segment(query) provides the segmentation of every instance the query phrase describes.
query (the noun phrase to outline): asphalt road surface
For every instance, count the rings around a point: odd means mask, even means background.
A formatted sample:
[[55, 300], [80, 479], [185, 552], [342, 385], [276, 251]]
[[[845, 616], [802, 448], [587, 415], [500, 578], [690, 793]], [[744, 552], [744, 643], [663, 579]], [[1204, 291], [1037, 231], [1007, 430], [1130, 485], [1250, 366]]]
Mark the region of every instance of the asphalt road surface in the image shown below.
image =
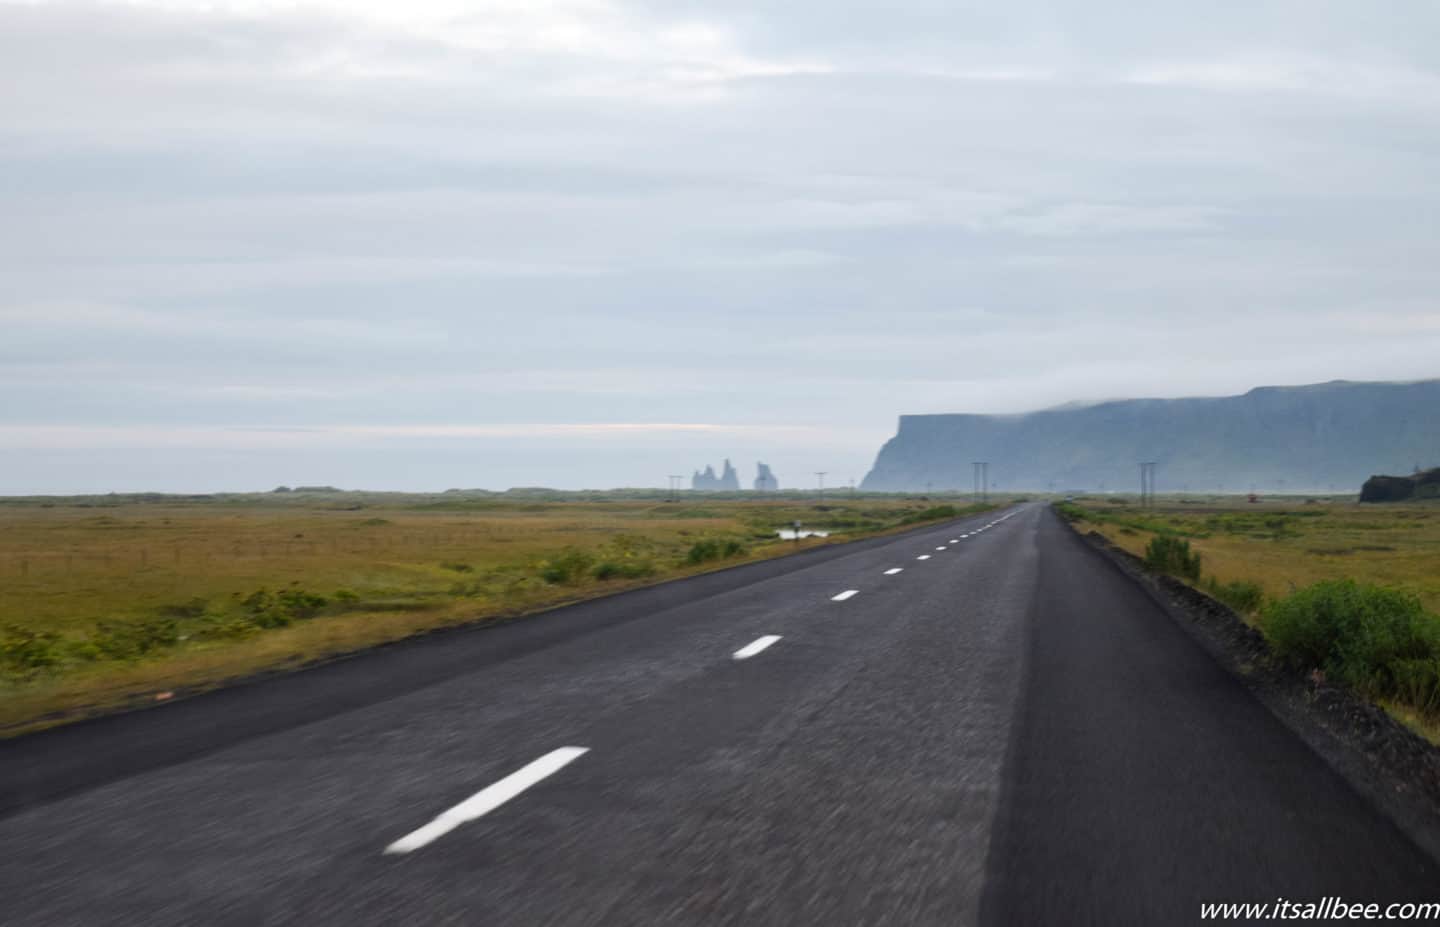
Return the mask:
[[1198, 922], [1201, 902], [1433, 900], [1440, 891], [1440, 868], [1222, 670], [1133, 583], [1076, 538], [1043, 506], [1029, 505], [924, 530], [738, 568], [492, 627], [434, 636], [319, 669], [0, 745], [0, 920], [7, 924], [469, 924], [1139, 924]]

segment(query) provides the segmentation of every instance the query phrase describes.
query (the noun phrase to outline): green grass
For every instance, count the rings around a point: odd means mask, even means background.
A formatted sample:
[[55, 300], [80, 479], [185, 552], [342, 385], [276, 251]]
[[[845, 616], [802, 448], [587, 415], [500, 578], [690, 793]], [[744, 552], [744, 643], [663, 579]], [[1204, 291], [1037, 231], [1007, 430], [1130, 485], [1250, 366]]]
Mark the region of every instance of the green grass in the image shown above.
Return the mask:
[[[972, 511], [966, 508], [937, 509], [925, 498], [861, 496], [818, 500], [797, 495], [705, 495], [676, 503], [657, 493], [567, 494], [536, 490], [503, 494], [467, 493], [412, 495], [297, 491], [243, 496], [115, 496], [61, 499], [0, 499], [0, 732], [11, 733], [154, 697], [156, 692], [198, 690], [261, 671], [290, 668], [443, 626], [520, 614], [617, 590]], [[797, 520], [832, 537], [779, 542], [775, 532]]]

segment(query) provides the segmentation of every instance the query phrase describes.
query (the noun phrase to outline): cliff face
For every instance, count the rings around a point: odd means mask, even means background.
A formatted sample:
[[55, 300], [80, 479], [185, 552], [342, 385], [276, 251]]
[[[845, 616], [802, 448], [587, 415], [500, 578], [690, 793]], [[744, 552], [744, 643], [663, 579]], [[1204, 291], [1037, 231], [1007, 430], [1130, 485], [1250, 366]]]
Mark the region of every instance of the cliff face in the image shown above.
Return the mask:
[[1440, 467], [1410, 476], [1392, 476], [1378, 475], [1370, 477], [1362, 486], [1360, 498], [1360, 502], [1385, 502], [1440, 498]]
[[1302, 387], [1263, 387], [1235, 397], [1120, 401], [1009, 416], [953, 414], [901, 416], [898, 434], [883, 446], [861, 488], [874, 491], [969, 490], [972, 486], [972, 461], [989, 461], [991, 487], [1007, 490], [1133, 490], [1139, 486], [1138, 462], [1157, 461], [1157, 491], [1349, 492], [1375, 472], [1408, 472], [1412, 467], [1440, 460], [1440, 379], [1411, 383], [1353, 383], [1341, 381]]

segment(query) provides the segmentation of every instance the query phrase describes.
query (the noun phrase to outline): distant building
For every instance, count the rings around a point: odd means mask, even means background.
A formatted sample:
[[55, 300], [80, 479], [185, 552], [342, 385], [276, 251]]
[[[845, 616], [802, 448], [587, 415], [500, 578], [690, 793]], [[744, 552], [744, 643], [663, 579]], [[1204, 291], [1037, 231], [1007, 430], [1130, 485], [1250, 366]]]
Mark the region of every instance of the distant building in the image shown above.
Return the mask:
[[766, 463], [760, 462], [757, 465], [757, 474], [753, 484], [756, 491], [779, 491], [779, 486], [778, 481]]

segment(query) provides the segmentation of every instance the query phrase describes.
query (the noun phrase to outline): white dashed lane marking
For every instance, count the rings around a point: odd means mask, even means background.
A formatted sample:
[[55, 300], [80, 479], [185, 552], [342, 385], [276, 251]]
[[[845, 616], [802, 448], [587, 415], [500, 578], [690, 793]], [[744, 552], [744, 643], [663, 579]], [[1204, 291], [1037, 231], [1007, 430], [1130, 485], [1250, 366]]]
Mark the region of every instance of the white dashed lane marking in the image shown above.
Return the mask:
[[587, 747], [562, 747], [543, 756], [444, 812], [429, 823], [390, 844], [383, 852], [388, 855], [407, 854], [423, 847], [460, 826], [479, 818], [507, 802], [529, 788], [552, 775], [587, 752]]
[[896, 567], [884, 571], [885, 575], [893, 575], [902, 572], [903, 568]]
[[758, 654], [780, 640], [782, 636], [774, 635], [764, 635], [734, 653], [732, 657], [736, 660], [745, 660]]
[[832, 601], [844, 601], [852, 597], [858, 593], [858, 590], [851, 589], [842, 592], [832, 597]]
[[930, 559], [931, 555], [927, 554], [923, 554], [916, 557], [916, 559], [922, 561]]

